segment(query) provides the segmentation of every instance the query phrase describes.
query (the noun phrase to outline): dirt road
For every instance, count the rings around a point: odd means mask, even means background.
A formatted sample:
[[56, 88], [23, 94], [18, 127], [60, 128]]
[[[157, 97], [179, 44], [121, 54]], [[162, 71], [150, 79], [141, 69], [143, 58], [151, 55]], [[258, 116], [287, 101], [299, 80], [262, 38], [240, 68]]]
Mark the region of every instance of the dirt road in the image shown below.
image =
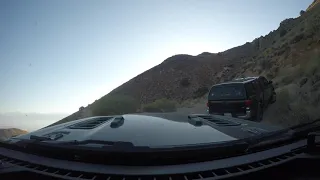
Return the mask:
[[[185, 114], [202, 113], [207, 113], [206, 101], [204, 101], [193, 105], [193, 107], [187, 108], [177, 108], [177, 112]], [[270, 117], [271, 119], [274, 115], [274, 106], [273, 108], [271, 104], [266, 110], [265, 109], [264, 116], [262, 122], [266, 122], [266, 123], [270, 122]]]

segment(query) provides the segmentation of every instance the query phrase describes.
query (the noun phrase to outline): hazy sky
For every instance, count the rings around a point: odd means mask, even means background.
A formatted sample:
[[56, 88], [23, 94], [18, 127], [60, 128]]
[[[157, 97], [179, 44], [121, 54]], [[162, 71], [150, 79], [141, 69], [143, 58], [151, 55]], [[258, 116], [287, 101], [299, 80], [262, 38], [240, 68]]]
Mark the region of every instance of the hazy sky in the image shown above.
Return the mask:
[[286, 18], [297, 17], [301, 9], [305, 9], [314, 0], [189, 0], [127, 0], [101, 1], [95, 0], [91, 1], [77, 0], [34, 1], [0, 0], [0, 113], [13, 111], [51, 113], [59, 112], [70, 113], [77, 111], [80, 106], [86, 106], [128, 80], [148, 69], [160, 63], [165, 59], [175, 54], [187, 54], [196, 55], [205, 51], [210, 52], [217, 52], [246, 43], [277, 28], [280, 22]]
[[51, 124], [67, 116], [69, 114], [53, 113], [42, 113], [44, 114], [38, 113], [24, 113], [12, 112], [10, 113], [0, 113], [0, 129], [13, 128], [17, 128], [28, 131], [28, 132], [36, 130], [42, 128]]

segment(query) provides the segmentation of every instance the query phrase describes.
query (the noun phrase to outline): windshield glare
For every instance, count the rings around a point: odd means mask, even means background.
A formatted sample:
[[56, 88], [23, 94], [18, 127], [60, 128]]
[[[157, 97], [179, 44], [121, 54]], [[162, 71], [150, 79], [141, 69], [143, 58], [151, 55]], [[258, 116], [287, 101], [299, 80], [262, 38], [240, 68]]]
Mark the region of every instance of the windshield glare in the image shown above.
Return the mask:
[[[8, 1], [0, 2], [0, 39], [0, 141], [13, 137], [31, 139], [23, 134], [31, 133], [36, 140], [71, 141], [95, 140], [104, 141], [117, 141], [146, 143], [150, 140], [174, 146], [176, 142], [191, 143], [204, 143], [196, 137], [201, 137], [207, 143], [220, 141], [216, 137], [226, 137], [225, 141], [242, 139], [276, 131], [320, 119], [320, 22], [320, 6], [312, 0], [293, 0], [288, 7], [285, 1], [259, 1], [247, 3], [243, 1], [154, 1], [36, 1], [32, 0], [28, 2]], [[201, 113], [202, 116], [188, 116]]]

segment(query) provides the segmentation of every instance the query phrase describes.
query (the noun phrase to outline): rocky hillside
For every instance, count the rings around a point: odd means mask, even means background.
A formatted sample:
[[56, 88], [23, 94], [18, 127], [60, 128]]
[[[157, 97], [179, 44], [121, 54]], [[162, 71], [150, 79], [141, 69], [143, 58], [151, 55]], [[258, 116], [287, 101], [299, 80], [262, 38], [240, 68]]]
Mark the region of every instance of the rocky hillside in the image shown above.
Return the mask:
[[320, 3], [320, 0], [314, 0], [312, 4], [311, 3], [307, 9], [307, 11], [310, 10], [316, 5]]
[[4, 140], [11, 137], [24, 134], [29, 133], [26, 131], [14, 128], [9, 128], [11, 129], [0, 129], [0, 140]]
[[[160, 64], [144, 72], [118, 87], [108, 94], [87, 107], [81, 108], [75, 113], [56, 123], [59, 123], [93, 115], [100, 115], [92, 112], [97, 105], [101, 106], [106, 99], [117, 96], [126, 96], [135, 99], [139, 105], [135, 111], [140, 111], [140, 107], [156, 100], [164, 98], [172, 100], [179, 104], [192, 99], [202, 98], [207, 92], [209, 87], [213, 84], [229, 80], [236, 77], [259, 75], [263, 75], [275, 82], [278, 91], [286, 97], [278, 106], [285, 106], [282, 112], [286, 118], [290, 118], [289, 114], [294, 114], [294, 116], [299, 116], [295, 112], [305, 112], [302, 116], [308, 119], [313, 116], [313, 112], [306, 112], [296, 105], [303, 104], [307, 107], [318, 107], [320, 100], [320, 70], [319, 60], [320, 36], [320, 8], [319, 1], [315, 1], [308, 9], [298, 17], [283, 20], [279, 25], [278, 29], [272, 31], [268, 34], [255, 39], [240, 46], [218, 53], [211, 53], [205, 52], [196, 56], [184, 55], [175, 55], [165, 60]], [[285, 124], [287, 120], [276, 120], [281, 121]], [[293, 95], [296, 99], [292, 100]]]

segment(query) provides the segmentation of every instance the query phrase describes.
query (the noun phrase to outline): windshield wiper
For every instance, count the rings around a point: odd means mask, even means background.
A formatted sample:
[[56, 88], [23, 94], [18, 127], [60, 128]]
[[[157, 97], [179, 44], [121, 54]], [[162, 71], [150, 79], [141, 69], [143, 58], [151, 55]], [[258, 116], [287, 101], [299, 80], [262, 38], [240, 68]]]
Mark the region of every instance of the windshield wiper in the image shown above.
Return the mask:
[[220, 154], [229, 155], [243, 153], [247, 151], [249, 144], [241, 139], [239, 140], [218, 143], [198, 144], [194, 144], [179, 146], [161, 146], [157, 147], [141, 146], [135, 146], [132, 142], [114, 141], [92, 140], [76, 141], [55, 141], [48, 138], [44, 138], [40, 136], [33, 136], [28, 140], [23, 140], [11, 145], [16, 145], [25, 149], [28, 149], [32, 151], [38, 151], [42, 150], [47, 151], [62, 151], [66, 150], [75, 151], [75, 150], [88, 151], [112, 152], [127, 153], [131, 152], [144, 153], [156, 153], [191, 152], [200, 152], [204, 151], [209, 152], [212, 154]]
[[95, 144], [108, 146], [119, 145], [134, 146], [134, 144], [130, 142], [120, 141], [112, 141], [96, 140], [87, 140], [81, 141], [73, 140], [75, 141], [72, 141], [58, 142], [52, 144], [65, 145], [80, 145]]
[[[231, 149], [237, 151], [244, 151], [248, 148], [248, 144], [245, 142], [241, 140], [226, 142], [222, 143], [208, 144], [198, 144], [182, 146], [161, 146], [157, 147], [141, 146], [135, 146], [132, 142], [116, 141], [91, 140], [86, 140], [82, 141], [78, 141], [56, 142], [51, 142], [46, 143], [44, 142], [40, 144], [47, 144], [55, 146], [56, 145], [62, 147], [75, 147], [83, 145], [88, 145], [90, 144], [103, 145], [99, 148], [117, 149], [121, 148], [122, 149], [133, 149], [145, 151], [176, 151], [188, 149], [197, 150], [210, 149], [214, 151], [214, 150], [223, 149]], [[90, 148], [90, 146], [87, 147]]]
[[[118, 141], [110, 141], [96, 140], [92, 140], [76, 141], [78, 140], [70, 141], [65, 141], [63, 142], [55, 141], [50, 138], [38, 136], [32, 136], [32, 139], [30, 136], [30, 140], [25, 140], [21, 142], [16, 143], [19, 144], [23, 144], [24, 146], [33, 147], [40, 147], [54, 149], [56, 148], [61, 149], [78, 149], [76, 148], [85, 149], [95, 149], [115, 151], [132, 151], [137, 150], [135, 151], [149, 149], [149, 147], [147, 146], [136, 146], [132, 143], [130, 142]], [[97, 146], [94, 145], [99, 145]]]

